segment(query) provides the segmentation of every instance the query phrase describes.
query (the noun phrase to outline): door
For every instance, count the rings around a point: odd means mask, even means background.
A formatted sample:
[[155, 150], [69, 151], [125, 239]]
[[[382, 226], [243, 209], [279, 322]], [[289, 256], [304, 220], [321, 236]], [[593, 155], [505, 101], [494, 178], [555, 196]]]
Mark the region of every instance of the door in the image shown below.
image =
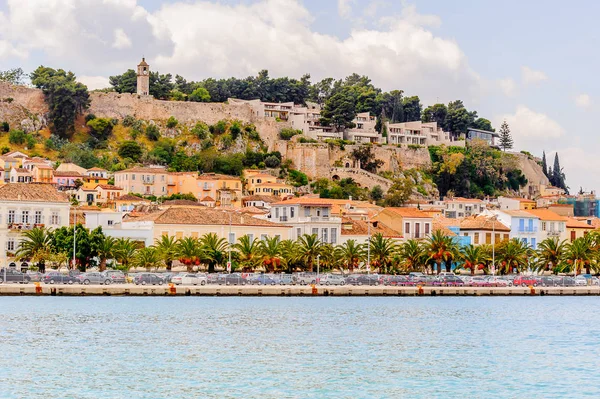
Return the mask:
[[570, 237], [571, 241], [575, 241], [576, 237], [576, 231], [571, 231], [570, 233]]
[[415, 223], [415, 238], [420, 238], [420, 223]]
[[525, 222], [524, 219], [519, 219], [519, 231], [522, 232], [524, 231], [524, 226]]

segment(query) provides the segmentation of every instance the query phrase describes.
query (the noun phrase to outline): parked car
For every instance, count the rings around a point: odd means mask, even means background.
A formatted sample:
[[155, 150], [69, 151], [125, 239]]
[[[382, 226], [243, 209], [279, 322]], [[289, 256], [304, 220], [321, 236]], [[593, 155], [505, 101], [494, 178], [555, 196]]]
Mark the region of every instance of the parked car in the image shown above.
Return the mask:
[[468, 280], [467, 285], [473, 287], [490, 287], [491, 285], [490, 281], [484, 276], [475, 276], [473, 277], [472, 277]]
[[44, 276], [44, 274], [38, 271], [27, 271], [26, 274], [30, 277], [30, 281], [33, 282], [40, 282], [43, 280]]
[[556, 281], [556, 286], [561, 287], [572, 287], [576, 285], [575, 279], [571, 277], [559, 277]]
[[241, 273], [233, 273], [229, 274], [223, 274], [219, 275], [218, 282], [219, 285], [245, 285], [248, 283], [248, 279], [244, 278]]
[[485, 279], [487, 279], [491, 287], [504, 287], [508, 286], [508, 281], [497, 276], [489, 276]]
[[248, 283], [254, 285], [276, 285], [277, 281], [275, 279], [268, 275], [263, 274], [261, 275], [255, 276], [248, 279]]
[[109, 278], [110, 278], [112, 283], [117, 283], [122, 284], [126, 282], [126, 277], [124, 273], [122, 271], [118, 270], [109, 270], [104, 272], [104, 275]]
[[455, 275], [446, 274], [438, 278], [440, 285], [445, 286], [462, 286], [464, 285], [464, 281]]
[[543, 287], [553, 287], [557, 285], [557, 278], [550, 276], [542, 276], [540, 279], [540, 285]]
[[293, 275], [294, 283], [299, 285], [316, 284], [316, 280], [317, 276], [316, 273], [311, 273], [305, 272], [307, 273], [298, 273]]
[[134, 280], [134, 284], [139, 285], [161, 285], [165, 284], [165, 280], [161, 277], [156, 274], [152, 273], [140, 273], [135, 276]]
[[517, 277], [513, 280], [513, 284], [516, 286], [520, 286], [524, 287], [529, 286], [537, 286], [540, 284], [540, 280], [538, 277], [534, 276], [527, 276], [523, 275]]
[[280, 274], [282, 275], [278, 275], [278, 284], [283, 285], [291, 285], [295, 282], [294, 281], [291, 274]]
[[30, 276], [17, 270], [8, 268], [6, 269], [2, 268], [4, 269], [0, 269], [0, 283], [2, 283], [6, 280], [7, 283], [28, 283], [32, 280]]
[[575, 280], [575, 285], [578, 286], [587, 286], [588, 284], [588, 279], [585, 277], [581, 275], [577, 276], [576, 276], [574, 280]]
[[399, 275], [393, 275], [385, 277], [384, 276], [383, 283], [384, 285], [391, 286], [401, 286], [408, 285], [409, 280], [407, 276]]
[[344, 285], [346, 284], [346, 280], [344, 276], [343, 275], [335, 274], [324, 274], [319, 277], [319, 284], [328, 286], [331, 285]]
[[171, 278], [171, 283], [178, 285], [207, 285], [207, 279], [206, 275], [202, 274], [188, 273], [179, 273]]
[[78, 282], [83, 285], [96, 284], [110, 285], [112, 282], [111, 278], [99, 272], [87, 272], [89, 273], [84, 273], [78, 276], [77, 277]]
[[375, 285], [375, 286], [380, 284], [380, 279], [378, 275], [367, 275], [361, 274], [363, 275], [352, 275], [346, 278], [346, 284], [357, 285], [359, 286], [364, 285]]
[[70, 275], [66, 275], [56, 271], [46, 273], [42, 281], [47, 284], [72, 284], [78, 281], [76, 277]]

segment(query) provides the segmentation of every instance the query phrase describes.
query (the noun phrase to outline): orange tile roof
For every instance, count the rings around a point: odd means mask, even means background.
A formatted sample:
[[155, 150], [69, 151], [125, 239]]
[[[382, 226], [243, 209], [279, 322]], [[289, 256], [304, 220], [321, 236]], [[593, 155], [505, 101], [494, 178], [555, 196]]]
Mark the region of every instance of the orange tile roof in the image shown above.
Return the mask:
[[[369, 229], [368, 222], [364, 220], [356, 220], [344, 217], [342, 218], [341, 235], [368, 235]], [[370, 231], [371, 235], [372, 236], [376, 234], [382, 234], [382, 236], [392, 238], [402, 238], [402, 234], [391, 228], [390, 228], [379, 221], [372, 223]]]
[[115, 172], [115, 174], [119, 174], [131, 172], [143, 173], [154, 174], [166, 174], [167, 172], [165, 168], [145, 167], [132, 167], [134, 168], [126, 169], [121, 171]]
[[431, 216], [425, 212], [413, 207], [388, 207], [383, 211], [389, 211], [394, 213], [402, 217], [413, 218], [431, 218]]
[[235, 180], [240, 181], [240, 177], [221, 174], [211, 173], [206, 173], [199, 175], [196, 180]]
[[150, 200], [132, 195], [130, 194], [125, 194], [115, 199], [115, 201], [125, 201], [129, 202], [133, 201], [146, 202], [151, 202]]
[[566, 225], [567, 228], [579, 228], [590, 229], [594, 229], [595, 227], [591, 225], [588, 225], [586, 222], [580, 221], [574, 218], [569, 217], [567, 220]]
[[47, 202], [69, 203], [68, 195], [57, 190], [53, 184], [37, 183], [9, 183], [0, 187], [0, 200], [18, 201]]
[[113, 185], [103, 184], [97, 184], [95, 188], [97, 189], [99, 187], [105, 190], [122, 190], [122, 188]]
[[215, 198], [214, 200], [213, 198], [209, 196], [206, 196], [199, 201], [204, 202], [215, 202]]
[[483, 201], [479, 199], [472, 199], [461, 197], [453, 197], [455, 198], [447, 199], [446, 202], [459, 202], [478, 203], [483, 203]]
[[460, 223], [460, 230], [494, 230], [500, 232], [509, 232], [512, 230], [501, 222], [497, 220], [494, 221], [494, 218], [490, 218], [480, 215], [478, 216], [474, 216], [463, 219]]
[[534, 209], [532, 210], [526, 210], [525, 212], [529, 213], [535, 216], [539, 217], [540, 220], [547, 221], [566, 221], [567, 217], [559, 215], [554, 212], [547, 209]]
[[263, 195], [250, 195], [252, 196], [247, 196], [242, 198], [242, 202], [256, 201], [260, 201], [268, 203], [276, 203], [281, 201], [280, 197], [275, 196]]

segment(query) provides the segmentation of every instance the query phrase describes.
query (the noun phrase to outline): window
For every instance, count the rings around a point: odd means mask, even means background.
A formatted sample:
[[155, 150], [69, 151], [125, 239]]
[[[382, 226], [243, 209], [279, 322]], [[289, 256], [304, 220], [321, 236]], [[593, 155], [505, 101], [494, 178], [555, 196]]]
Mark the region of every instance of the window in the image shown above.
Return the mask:
[[228, 241], [230, 245], [235, 244], [235, 240], [236, 240], [235, 236], [235, 232], [234, 234], [233, 232], [228, 234]]
[[15, 243], [14, 239], [10, 238], [12, 239], [8, 239], [6, 245], [6, 250], [11, 252], [15, 250]]
[[550, 222], [550, 231], [555, 231], [555, 224], [554, 222]]
[[491, 244], [492, 234], [490, 233], [486, 233], [486, 244]]
[[294, 208], [295, 207], [290, 207], [290, 217], [293, 218], [295, 213]]
[[249, 234], [247, 235], [250, 243], [252, 243], [254, 240], [254, 236], [253, 234]]
[[300, 238], [302, 234], [302, 232], [301, 228], [297, 228], [296, 233], [297, 231], [297, 238]]
[[430, 232], [430, 225], [429, 223], [425, 223], [425, 231], [424, 229], [425, 234], [429, 234]]
[[169, 235], [168, 231], [162, 231], [161, 234], [161, 236], [166, 237], [170, 236]]
[[542, 222], [541, 225], [541, 229], [542, 231], [546, 231], [546, 222]]
[[312, 235], [316, 235], [318, 238], [318, 228], [312, 228]]
[[322, 241], [323, 243], [327, 243], [328, 241], [328, 230], [327, 228], [323, 228], [322, 231]]
[[275, 218], [279, 218], [279, 208], [277, 208], [279, 207], [275, 208]]
[[51, 214], [50, 224], [53, 225], [59, 225], [60, 223], [60, 218], [58, 212], [54, 211]]
[[29, 224], [29, 211], [25, 210], [23, 211], [22, 212], [22, 223], [25, 224]]
[[329, 209], [325, 208], [323, 210], [323, 216], [324, 218], [328, 218], [329, 216]]
[[179, 231], [175, 234], [176, 239], [180, 239], [183, 238], [183, 232]]
[[499, 243], [500, 241], [500, 235], [499, 233], [495, 233], [494, 240], [494, 244]]
[[261, 234], [261, 241], [266, 241], [268, 236], [266, 235], [268, 234]]
[[337, 228], [331, 228], [331, 244], [337, 244]]
[[316, 216], [319, 217], [321, 216], [321, 210], [322, 209], [318, 208], [316, 210]]
[[504, 234], [503, 242], [504, 241], [508, 241], [509, 239], [509, 234]]
[[113, 220], [108, 220], [107, 223], [108, 226], [113, 226], [114, 222]]
[[310, 217], [310, 208], [306, 207], [304, 209], [304, 216], [306, 217]]
[[574, 241], [576, 238], [576, 231], [571, 231], [570, 236], [571, 241]]
[[198, 232], [192, 232], [191, 234], [191, 238], [198, 238]]
[[536, 249], [536, 238], [531, 238], [531, 247], [534, 249]]
[[130, 178], [134, 181], [135, 180], [135, 176], [137, 175], [133, 174], [132, 173], [132, 178]]
[[15, 223], [15, 210], [9, 210], [8, 213], [7, 222], [8, 224]]
[[405, 229], [404, 233], [408, 235], [409, 233], [410, 235], [410, 223], [406, 222], [408, 223], [405, 223]]
[[35, 210], [34, 223], [37, 224], [41, 224], [42, 222], [42, 211], [38, 211], [40, 210], [36, 211]]

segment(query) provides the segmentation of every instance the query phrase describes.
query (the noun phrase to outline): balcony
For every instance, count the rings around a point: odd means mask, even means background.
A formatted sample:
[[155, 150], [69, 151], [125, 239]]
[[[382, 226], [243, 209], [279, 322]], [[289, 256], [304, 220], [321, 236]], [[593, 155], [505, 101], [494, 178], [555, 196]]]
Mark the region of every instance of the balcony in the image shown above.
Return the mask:
[[557, 230], [550, 230], [546, 232], [548, 236], [556, 237], [560, 236], [561, 232]]
[[302, 223], [319, 222], [332, 222], [336, 223], [341, 222], [341, 218], [337, 217], [325, 216], [311, 216], [309, 217], [300, 217], [299, 216], [298, 221]]
[[536, 233], [537, 231], [537, 227], [519, 227], [518, 229], [518, 233], [520, 234], [531, 233]]
[[279, 221], [282, 222], [287, 222], [288, 220], [288, 216], [281, 216], [280, 218], [279, 216]]
[[45, 225], [40, 223], [36, 224], [22, 223], [8, 223], [7, 227], [9, 228], [7, 229], [14, 231], [31, 230], [34, 228], [41, 228], [45, 226]]
[[144, 185], [153, 185], [155, 182], [155, 180], [153, 179], [143, 179], [142, 182]]

